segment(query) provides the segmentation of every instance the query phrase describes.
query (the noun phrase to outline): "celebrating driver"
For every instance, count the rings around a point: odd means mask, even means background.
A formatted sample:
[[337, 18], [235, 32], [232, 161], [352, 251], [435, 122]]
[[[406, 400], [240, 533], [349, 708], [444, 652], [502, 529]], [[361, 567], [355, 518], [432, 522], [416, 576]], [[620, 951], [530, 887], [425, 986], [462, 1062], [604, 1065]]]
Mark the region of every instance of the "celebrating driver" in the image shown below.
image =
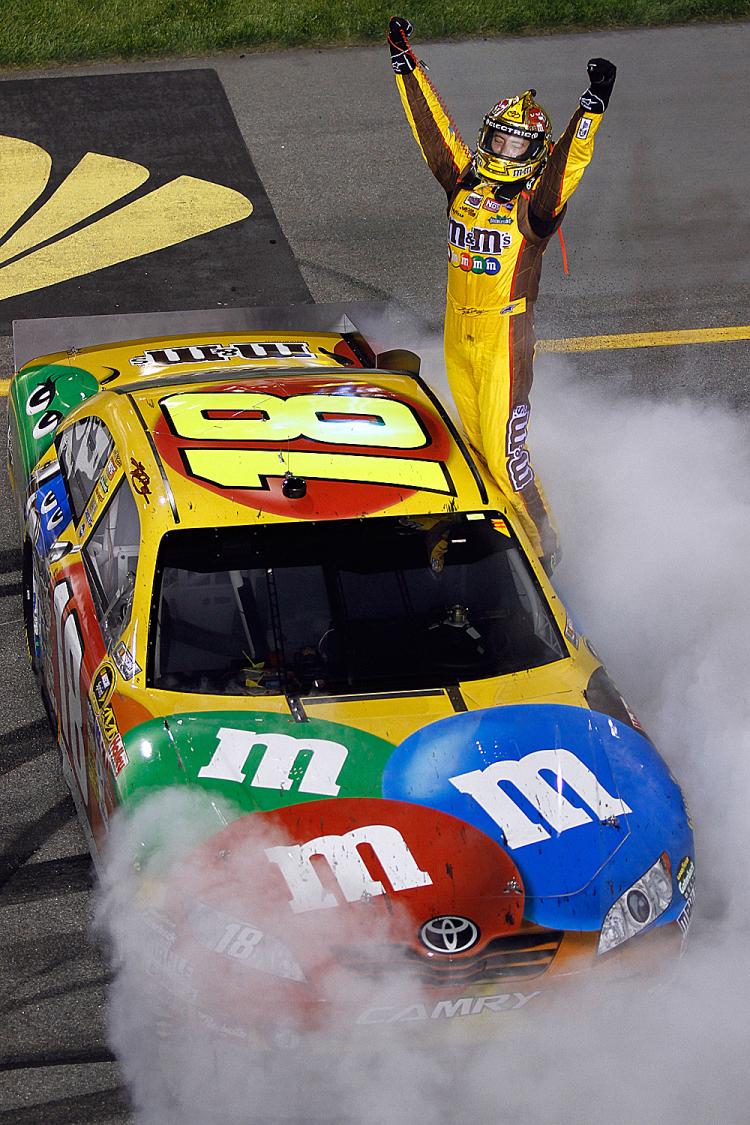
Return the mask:
[[538, 292], [542, 253], [562, 222], [567, 204], [593, 154], [594, 140], [615, 81], [616, 66], [604, 59], [593, 59], [588, 63], [589, 86], [559, 141], [551, 142], [551, 123], [532, 90], [497, 102], [482, 120], [475, 153], [469, 150], [410, 45], [411, 24], [401, 16], [391, 18], [388, 33], [392, 64], [404, 111], [427, 164], [447, 194], [449, 259], [444, 341], [447, 378], [468, 439], [512, 503], [533, 546], [548, 571], [553, 568], [559, 544], [547, 503], [533, 468], [527, 446], [534, 347], [533, 309]]

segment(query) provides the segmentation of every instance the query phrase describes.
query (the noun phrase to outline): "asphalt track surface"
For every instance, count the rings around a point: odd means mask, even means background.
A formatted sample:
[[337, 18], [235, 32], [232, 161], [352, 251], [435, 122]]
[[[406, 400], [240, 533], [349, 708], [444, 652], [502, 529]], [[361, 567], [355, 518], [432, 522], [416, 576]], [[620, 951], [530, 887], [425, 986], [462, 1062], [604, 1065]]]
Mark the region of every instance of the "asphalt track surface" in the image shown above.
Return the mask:
[[[571, 276], [564, 278], [556, 247], [547, 252], [537, 317], [538, 335], [547, 340], [633, 333], [653, 344], [651, 333], [747, 325], [750, 305], [749, 233], [746, 201], [750, 156], [732, 123], [750, 99], [750, 23], [729, 25], [434, 44], [420, 51], [463, 134], [472, 142], [479, 115], [501, 95], [534, 85], [560, 131], [584, 87], [586, 59], [596, 54], [618, 63], [617, 87], [597, 142], [597, 153], [565, 221]], [[390, 300], [411, 312], [427, 335], [439, 332], [445, 269], [444, 203], [405, 126], [383, 48], [289, 52], [59, 70], [55, 77], [215, 68], [221, 80], [250, 155], [313, 300]], [[0, 988], [2, 996], [0, 1122], [121, 1122], [129, 1120], [127, 1101], [103, 1034], [107, 965], [88, 939], [89, 865], [23, 649], [15, 519], [4, 478], [0, 490], [0, 646], [4, 679], [0, 742]], [[567, 352], [564, 362], [579, 380], [637, 390], [655, 398], [681, 396], [748, 409], [747, 340], [708, 342], [700, 343]], [[0, 338], [0, 378], [12, 374], [11, 341]], [[102, 290], [117, 300], [106, 269], [95, 275]], [[26, 82], [42, 72], [4, 78]], [[56, 315], [51, 296], [45, 315]], [[537, 368], [551, 361], [540, 353]]]
[[4, 171], [3, 203], [0, 207], [0, 333], [9, 333], [13, 319], [86, 314], [149, 312], [191, 308], [253, 305], [311, 300], [251, 160], [216, 71], [192, 68], [186, 70], [17, 80], [2, 84], [6, 136], [0, 138], [0, 165]]

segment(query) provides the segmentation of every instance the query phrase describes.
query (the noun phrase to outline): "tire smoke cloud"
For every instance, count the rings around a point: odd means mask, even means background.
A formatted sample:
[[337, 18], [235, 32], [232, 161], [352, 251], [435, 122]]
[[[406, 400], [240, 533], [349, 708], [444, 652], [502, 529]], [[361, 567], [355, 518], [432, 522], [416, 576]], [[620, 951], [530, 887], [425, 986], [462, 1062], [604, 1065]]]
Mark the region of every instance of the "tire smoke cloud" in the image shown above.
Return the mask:
[[[109, 1030], [141, 1123], [281, 1122], [410, 1123], [415, 1121], [538, 1124], [608, 1121], [608, 1125], [745, 1119], [744, 1058], [750, 1027], [746, 926], [750, 918], [750, 892], [744, 873], [747, 808], [750, 791], [750, 709], [746, 681], [750, 658], [750, 613], [745, 592], [744, 561], [750, 554], [750, 458], [745, 417], [690, 398], [670, 403], [603, 390], [578, 380], [559, 357], [538, 363], [530, 441], [533, 458], [559, 523], [564, 553], [553, 583], [678, 779], [691, 808], [696, 833], [697, 901], [685, 955], [678, 962], [654, 965], [654, 973], [615, 984], [577, 977], [556, 993], [537, 980], [541, 1003], [444, 1022], [456, 1034], [433, 1042], [425, 1033], [417, 993], [377, 994], [377, 1001], [406, 1018], [365, 1028], [362, 1042], [354, 1044], [350, 1028], [332, 1022], [308, 1036], [291, 1035], [277, 1051], [254, 1056], [242, 1041], [216, 1048], [215, 1025], [182, 1023], [172, 1038], [171, 1074], [163, 1044], [169, 1042], [168, 1009], [147, 970], [139, 899], [148, 862], [133, 876], [132, 848], [158, 825], [161, 855], [189, 854], [215, 826], [216, 811], [189, 794], [165, 794], [142, 808], [142, 821], [116, 824], [99, 902], [99, 924], [109, 937], [117, 969], [110, 999]], [[438, 343], [422, 341], [423, 373], [444, 397]], [[179, 980], [181, 965], [165, 953], [158, 934], [147, 936], [146, 947]], [[330, 993], [352, 988], [352, 977], [329, 976]], [[365, 983], [354, 1001], [365, 1012], [373, 1002]], [[323, 946], [334, 938], [324, 927], [317, 937]]]

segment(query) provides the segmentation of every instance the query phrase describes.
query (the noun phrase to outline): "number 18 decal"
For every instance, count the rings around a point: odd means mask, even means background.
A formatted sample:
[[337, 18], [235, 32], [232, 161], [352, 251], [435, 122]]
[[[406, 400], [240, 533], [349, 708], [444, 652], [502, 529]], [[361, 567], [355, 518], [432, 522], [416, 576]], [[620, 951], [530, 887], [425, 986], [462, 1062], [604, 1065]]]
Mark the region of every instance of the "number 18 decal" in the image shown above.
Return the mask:
[[[408, 402], [382, 396], [357, 394], [302, 393], [286, 398], [260, 390], [177, 392], [161, 400], [161, 408], [173, 436], [193, 443], [205, 442], [211, 445], [182, 445], [180, 452], [184, 464], [192, 476], [223, 489], [268, 489], [268, 478], [281, 478], [289, 471], [310, 480], [381, 485], [453, 495], [454, 490], [443, 461], [425, 458], [424, 452], [434, 440], [416, 410]], [[390, 451], [412, 452], [417, 455], [398, 456]], [[265, 448], [253, 448], [249, 443], [259, 443]]]

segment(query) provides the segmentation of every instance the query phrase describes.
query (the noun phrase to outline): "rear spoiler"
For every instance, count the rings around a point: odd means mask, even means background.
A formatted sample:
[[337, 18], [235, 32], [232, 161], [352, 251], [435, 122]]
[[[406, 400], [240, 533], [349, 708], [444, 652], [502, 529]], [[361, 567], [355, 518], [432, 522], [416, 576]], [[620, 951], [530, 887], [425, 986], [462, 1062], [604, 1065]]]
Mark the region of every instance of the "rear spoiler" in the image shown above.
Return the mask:
[[392, 304], [381, 302], [322, 303], [283, 306], [211, 309], [17, 320], [13, 322], [13, 345], [16, 372], [32, 359], [58, 352], [74, 353], [84, 348], [133, 340], [156, 339], [182, 335], [264, 331], [331, 332], [355, 338], [365, 353], [370, 353], [377, 367], [406, 370], [413, 374], [419, 374], [420, 360], [415, 353], [406, 351], [398, 345], [420, 328], [410, 314], [397, 312]]

